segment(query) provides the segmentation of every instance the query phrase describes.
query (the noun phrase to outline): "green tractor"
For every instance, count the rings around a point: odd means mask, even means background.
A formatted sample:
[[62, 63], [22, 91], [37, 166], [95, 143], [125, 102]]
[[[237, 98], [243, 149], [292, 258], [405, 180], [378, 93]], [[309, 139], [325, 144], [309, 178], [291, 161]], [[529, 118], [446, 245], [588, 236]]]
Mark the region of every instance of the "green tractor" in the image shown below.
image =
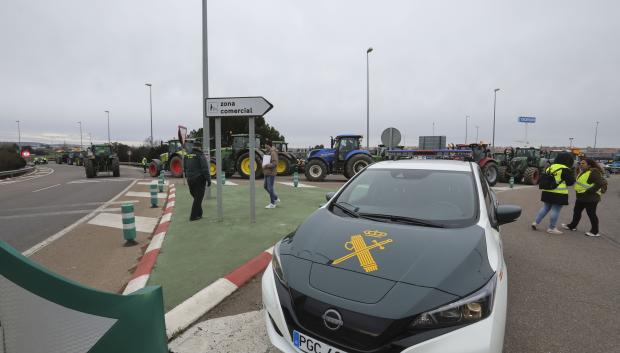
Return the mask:
[[[232, 146], [223, 148], [221, 149], [222, 157], [222, 170], [227, 178], [228, 178], [237, 173], [244, 179], [249, 179], [250, 175], [249, 140], [249, 134], [231, 134], [232, 142]], [[262, 167], [262, 159], [264, 155], [264, 152], [260, 150], [260, 136], [256, 134], [255, 141], [255, 177], [259, 178], [263, 176]], [[216, 173], [216, 167], [215, 150], [211, 150], [211, 159], [210, 172], [212, 177], [215, 177]]]
[[508, 182], [512, 176], [515, 182], [530, 185], [537, 185], [540, 179], [540, 175], [548, 165], [547, 159], [543, 157], [539, 148], [529, 147], [525, 148], [508, 149], [504, 150], [506, 165], [499, 167], [499, 174], [501, 182]]
[[120, 169], [119, 160], [117, 154], [113, 152], [111, 144], [99, 144], [97, 145], [91, 145], [87, 150], [86, 155], [83, 160], [87, 178], [91, 178], [96, 177], [98, 173], [105, 172], [111, 172], [114, 177], [120, 177]]
[[183, 159], [186, 153], [179, 140], [169, 140], [167, 143], [168, 147], [168, 151], [160, 155], [160, 159], [153, 159], [149, 165], [149, 173], [151, 177], [157, 177], [163, 171], [169, 171], [172, 177], [178, 178], [183, 177]]
[[296, 167], [298, 166], [298, 160], [296, 156], [292, 153], [288, 151], [288, 143], [284, 141], [273, 141], [273, 145], [278, 151], [278, 163], [276, 169], [278, 175], [291, 175]]

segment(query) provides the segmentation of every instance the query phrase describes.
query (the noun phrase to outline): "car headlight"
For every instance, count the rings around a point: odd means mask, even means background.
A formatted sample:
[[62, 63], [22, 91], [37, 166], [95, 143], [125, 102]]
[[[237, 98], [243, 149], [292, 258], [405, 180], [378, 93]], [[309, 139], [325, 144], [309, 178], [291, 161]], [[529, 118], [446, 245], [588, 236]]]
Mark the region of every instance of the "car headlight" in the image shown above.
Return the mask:
[[410, 326], [410, 329], [418, 330], [422, 330], [440, 328], [450, 326], [470, 324], [481, 320], [489, 316], [492, 313], [495, 290], [497, 282], [497, 272], [486, 285], [476, 292], [467, 297], [431, 311], [420, 314], [413, 322]]
[[284, 278], [284, 274], [281, 265], [279, 250], [280, 241], [273, 247], [272, 265], [274, 273], [279, 281], [286, 286], [286, 282]]

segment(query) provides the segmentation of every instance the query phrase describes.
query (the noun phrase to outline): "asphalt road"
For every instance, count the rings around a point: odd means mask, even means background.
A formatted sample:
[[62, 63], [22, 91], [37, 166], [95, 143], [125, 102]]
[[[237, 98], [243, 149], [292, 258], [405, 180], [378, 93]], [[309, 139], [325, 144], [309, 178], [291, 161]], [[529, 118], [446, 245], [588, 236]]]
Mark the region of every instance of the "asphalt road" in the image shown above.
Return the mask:
[[135, 179], [144, 177], [142, 171], [136, 168], [126, 167], [121, 167], [121, 177], [115, 178], [106, 175], [92, 179], [87, 179], [83, 167], [64, 165], [50, 164], [41, 166], [36, 178], [32, 176], [17, 177], [9, 181], [5, 180], [0, 181], [0, 239], [20, 251], [24, 251], [35, 245], [75, 222], [118, 194]]
[[[585, 211], [577, 231], [558, 235], [550, 235], [544, 232], [549, 221], [547, 216], [538, 232], [531, 230], [530, 225], [540, 206], [540, 191], [534, 187], [510, 190], [501, 185], [498, 196], [502, 204], [519, 204], [523, 209], [523, 214], [517, 222], [503, 226], [501, 230], [509, 279], [508, 313], [504, 347], [504, 353], [556, 352], [595, 353], [619, 352], [620, 341], [620, 226], [618, 211], [620, 207], [620, 176], [613, 176], [609, 181], [609, 189], [599, 207], [602, 238], [589, 238], [583, 234], [590, 229]], [[255, 321], [263, 321], [262, 315], [253, 315], [262, 309], [260, 279], [259, 275], [203, 317], [202, 330], [216, 327], [205, 333], [204, 348], [191, 352], [211, 352], [210, 348], [226, 343], [228, 352], [240, 352], [247, 348], [243, 345], [234, 343], [238, 336], [246, 340], [260, 341], [261, 352], [278, 352], [269, 343], [263, 329], [222, 329], [221, 323], [230, 320], [231, 324], [242, 318], [253, 321], [243, 324], [252, 328]], [[572, 214], [572, 204], [561, 211], [560, 223], [568, 223]], [[183, 349], [185, 343], [172, 344], [174, 352], [187, 352]], [[189, 330], [187, 336], [198, 335], [198, 330]], [[220, 342], [215, 339], [219, 333], [222, 337]], [[232, 342], [227, 342], [223, 337], [230, 337]], [[573, 193], [570, 201], [575, 202]]]

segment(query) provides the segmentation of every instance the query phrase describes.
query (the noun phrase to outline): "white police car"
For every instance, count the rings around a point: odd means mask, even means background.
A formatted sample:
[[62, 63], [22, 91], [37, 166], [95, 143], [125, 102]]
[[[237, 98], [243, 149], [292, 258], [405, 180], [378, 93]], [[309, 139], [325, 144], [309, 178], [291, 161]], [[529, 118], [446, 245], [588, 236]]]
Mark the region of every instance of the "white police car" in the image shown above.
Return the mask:
[[315, 212], [294, 232], [275, 244], [273, 260], [262, 278], [262, 291], [268, 335], [274, 346], [284, 352], [331, 353], [371, 352], [375, 353], [400, 352], [502, 352], [507, 304], [507, 274], [499, 231], [500, 225], [517, 220], [522, 210], [517, 206], [499, 205], [477, 164], [469, 162], [438, 160], [399, 160], [373, 164], [354, 177], [336, 193], [328, 193], [329, 202]]

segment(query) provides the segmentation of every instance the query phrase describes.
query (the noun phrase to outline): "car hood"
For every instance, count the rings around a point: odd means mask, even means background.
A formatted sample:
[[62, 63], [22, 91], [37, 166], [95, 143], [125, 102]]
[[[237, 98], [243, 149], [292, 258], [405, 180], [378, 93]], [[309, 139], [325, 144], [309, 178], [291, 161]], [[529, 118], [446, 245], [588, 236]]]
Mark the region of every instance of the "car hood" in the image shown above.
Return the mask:
[[297, 269], [294, 274], [288, 273], [285, 267], [285, 275], [304, 279], [314, 288], [340, 297], [367, 303], [377, 302], [398, 283], [434, 289], [460, 297], [470, 294], [485, 284], [493, 275], [487, 256], [484, 229], [476, 225], [464, 228], [435, 228], [380, 222], [364, 219], [337, 216], [327, 209], [323, 208], [314, 212], [294, 233], [283, 239], [279, 247], [280, 255], [293, 257], [311, 262], [310, 266]]

